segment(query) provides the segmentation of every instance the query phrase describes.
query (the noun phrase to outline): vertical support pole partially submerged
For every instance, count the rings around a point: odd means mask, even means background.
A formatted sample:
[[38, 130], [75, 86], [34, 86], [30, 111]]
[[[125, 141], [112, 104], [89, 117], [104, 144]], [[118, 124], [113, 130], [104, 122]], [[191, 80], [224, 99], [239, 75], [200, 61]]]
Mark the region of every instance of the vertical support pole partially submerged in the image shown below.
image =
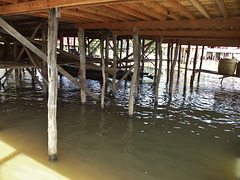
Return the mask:
[[193, 88], [193, 84], [195, 77], [195, 72], [197, 60], [198, 50], [198, 45], [196, 45], [195, 56], [194, 55], [193, 69], [190, 83], [191, 90]]
[[199, 69], [198, 80], [198, 84], [200, 80], [200, 76], [202, 67], [203, 58], [204, 54], [204, 46], [202, 46], [202, 52], [200, 64]]
[[187, 71], [189, 59], [191, 47], [190, 43], [188, 43], [188, 47], [186, 61], [185, 68], [184, 83], [184, 90], [183, 91], [185, 96], [186, 89], [187, 77]]
[[105, 66], [104, 51], [104, 37], [103, 33], [101, 37], [100, 48], [101, 53], [102, 67], [102, 71], [103, 83], [101, 93], [101, 109], [104, 109], [104, 103], [105, 89], [106, 81]]
[[[117, 66], [117, 60], [118, 54], [117, 50], [118, 52], [117, 43], [117, 35], [113, 35], [113, 68], [116, 68]], [[113, 80], [112, 84], [113, 88], [113, 94], [115, 94], [116, 90], [116, 72], [114, 72], [113, 75]]]
[[[85, 86], [86, 88], [86, 62], [85, 45], [85, 40], [84, 29], [80, 29], [82, 28], [78, 29], [78, 39], [79, 45], [80, 57], [80, 61], [79, 78], [80, 82], [84, 88]], [[86, 102], [86, 94], [81, 88], [81, 100], [82, 104], [85, 104]]]
[[[42, 51], [45, 53], [47, 53], [47, 44], [46, 46], [47, 40], [47, 30], [46, 23], [43, 24], [42, 33]], [[46, 79], [48, 75], [47, 74], [47, 62], [45, 61], [43, 61], [43, 74]], [[44, 96], [47, 96], [48, 84], [47, 86], [46, 82], [43, 81], [43, 90]]]
[[132, 116], [133, 116], [133, 100], [134, 100], [133, 98], [134, 90], [137, 78], [138, 72], [138, 68], [139, 62], [138, 64], [139, 58], [139, 52], [138, 48], [139, 48], [138, 42], [139, 44], [138, 33], [138, 28], [134, 27], [133, 30], [133, 48], [134, 64], [134, 72], [132, 77], [130, 90], [129, 101], [129, 115]]
[[[173, 63], [172, 61], [171, 69], [170, 78], [169, 92], [170, 100], [172, 98], [172, 94], [173, 84], [173, 79], [175, 67], [178, 55], [179, 41], [180, 40], [177, 40], [175, 50]], [[173, 44], [172, 45], [173, 47]]]
[[159, 64], [157, 77], [156, 81], [155, 92], [155, 105], [159, 104], [158, 103], [158, 92], [160, 81], [161, 76], [162, 72], [162, 48], [163, 36], [160, 36], [159, 41], [159, 45], [157, 47], [160, 49], [156, 49], [159, 51]]
[[47, 58], [48, 66], [49, 91], [48, 96], [48, 149], [49, 161], [53, 161], [57, 160], [57, 124], [56, 120], [57, 104], [57, 91], [58, 83], [57, 85], [58, 75], [56, 56], [57, 54], [56, 48], [57, 44], [58, 20], [58, 18], [60, 13], [60, 9], [58, 8], [52, 8], [50, 9], [49, 10], [48, 31], [48, 54]]

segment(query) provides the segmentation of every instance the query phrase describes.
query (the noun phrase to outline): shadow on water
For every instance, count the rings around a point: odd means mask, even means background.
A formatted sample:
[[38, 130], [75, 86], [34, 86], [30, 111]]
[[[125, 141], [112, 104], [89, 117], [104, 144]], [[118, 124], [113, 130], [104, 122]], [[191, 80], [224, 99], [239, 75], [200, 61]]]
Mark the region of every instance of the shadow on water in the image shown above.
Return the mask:
[[[159, 90], [158, 105], [153, 104], [154, 91], [148, 78], [144, 78], [140, 87], [138, 99], [135, 103], [135, 114], [131, 119], [128, 115], [128, 101], [130, 82], [120, 84], [115, 96], [108, 95], [105, 100], [106, 108], [101, 111], [100, 104], [89, 97], [86, 105], [81, 105], [79, 88], [64, 77], [59, 80], [58, 103], [58, 149], [59, 161], [53, 164], [47, 161], [47, 103], [40, 88], [36, 85], [32, 88], [30, 78], [24, 81], [21, 88], [16, 90], [14, 83], [10, 80], [4, 89], [0, 89], [0, 148], [5, 147], [6, 151], [13, 149], [13, 155], [1, 160], [1, 156], [8, 157], [7, 153], [0, 152], [0, 172], [4, 170], [5, 174], [0, 174], [0, 179], [7, 179], [6, 176], [14, 171], [25, 175], [31, 176], [30, 169], [33, 173], [37, 169], [41, 169], [40, 173], [51, 172], [48, 178], [69, 179], [130, 179], [147, 179], [151, 180], [164, 179], [168, 180], [177, 179], [204, 179], [208, 180], [217, 179], [238, 179], [240, 172], [239, 166], [240, 110], [239, 80], [230, 79], [221, 86], [220, 81], [216, 76], [207, 76], [203, 74], [199, 83], [195, 83], [192, 90], [188, 86], [184, 89], [181, 77], [174, 85], [172, 99], [168, 93], [168, 87], [164, 82], [166, 77], [162, 76]], [[87, 80], [87, 87], [100, 96], [101, 92], [100, 81]], [[22, 173], [17, 166], [19, 161], [24, 161], [26, 165]], [[27, 176], [19, 177], [15, 179], [23, 179]]]

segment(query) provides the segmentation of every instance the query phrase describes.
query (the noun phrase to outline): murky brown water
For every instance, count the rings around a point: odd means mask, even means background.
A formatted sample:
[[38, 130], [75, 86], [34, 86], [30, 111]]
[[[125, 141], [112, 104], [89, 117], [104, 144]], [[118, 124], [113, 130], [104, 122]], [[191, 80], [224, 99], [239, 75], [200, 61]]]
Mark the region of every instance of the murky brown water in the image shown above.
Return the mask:
[[[8, 82], [5, 88], [0, 90], [0, 180], [31, 179], [73, 179], [94, 180], [98, 179], [105, 180], [189, 180], [234, 180], [240, 178], [240, 95], [239, 88], [240, 80], [236, 78], [225, 79], [222, 87], [220, 83], [219, 76], [203, 74], [200, 83], [196, 82], [193, 92], [188, 88], [185, 96], [183, 96], [182, 78], [177, 86], [176, 82], [172, 101], [169, 101], [165, 83], [165, 76], [162, 77], [159, 98], [159, 106], [154, 106], [152, 99], [154, 93], [150, 84], [151, 80], [146, 78], [141, 86], [139, 99], [136, 103], [134, 118], [128, 118], [128, 104], [129, 82], [126, 88], [123, 83], [116, 94], [116, 99], [110, 96], [106, 97], [106, 108], [102, 111], [99, 103], [90, 99], [86, 105], [81, 105], [79, 88], [64, 78], [59, 81], [58, 115], [58, 160], [55, 164], [48, 161], [47, 148], [47, 108], [41, 89], [36, 85], [32, 86], [31, 78], [26, 74], [25, 79], [22, 83], [22, 89], [16, 91], [13, 76]], [[100, 95], [100, 85], [98, 81], [88, 80], [87, 85]]]

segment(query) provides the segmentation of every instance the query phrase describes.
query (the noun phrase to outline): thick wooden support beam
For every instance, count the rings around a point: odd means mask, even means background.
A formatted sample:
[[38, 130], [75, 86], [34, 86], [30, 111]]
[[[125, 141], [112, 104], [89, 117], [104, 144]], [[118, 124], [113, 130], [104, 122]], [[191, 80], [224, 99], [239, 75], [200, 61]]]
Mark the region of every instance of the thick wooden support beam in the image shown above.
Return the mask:
[[138, 51], [139, 45], [138, 46], [139, 41], [138, 32], [138, 28], [134, 27], [136, 28], [133, 28], [133, 48], [134, 64], [134, 72], [132, 77], [130, 90], [129, 101], [129, 115], [132, 116], [133, 116], [134, 102], [133, 103], [134, 97], [133, 99], [135, 85], [136, 83], [138, 72], [138, 68], [139, 62], [138, 64], [139, 58], [139, 49]]
[[48, 78], [49, 82], [48, 101], [48, 149], [49, 161], [53, 161], [57, 160], [57, 123], [56, 119], [57, 107], [57, 99], [58, 81], [57, 60], [56, 58], [57, 54], [56, 48], [57, 44], [58, 21], [57, 16], [57, 9], [49, 9], [48, 33], [48, 54], [47, 58], [48, 66]]
[[[85, 40], [84, 29], [78, 29], [78, 38], [80, 54], [80, 60], [79, 77], [80, 82], [84, 88], [85, 86], [86, 88], [86, 59], [85, 44]], [[86, 102], [86, 94], [81, 88], [81, 101], [84, 105]]]
[[219, 8], [225, 19], [229, 19], [229, 17], [230, 17], [228, 12], [226, 8], [224, 0], [215, 0]]
[[133, 27], [146, 28], [150, 28], [148, 27], [154, 28], [158, 28], [160, 27], [165, 29], [166, 28], [172, 29], [179, 28], [221, 28], [236, 27], [240, 26], [240, 18], [233, 18], [229, 19], [211, 19], [187, 20], [178, 20], [158, 21], [146, 21], [126, 22], [121, 22], [101, 23], [96, 23], [78, 24], [77, 23], [76, 28], [95, 29], [107, 28], [108, 29], [132, 29]]
[[[30, 42], [30, 41], [23, 36], [13, 28], [6, 22], [1, 18], [0, 19], [0, 26], [15, 38], [25, 46], [42, 59], [42, 60], [47, 62], [47, 55], [44, 53]], [[58, 71], [62, 74], [64, 75], [75, 84], [81, 88], [88, 94], [92, 97], [97, 100], [99, 99], [98, 96], [93, 93], [88, 89], [83, 87], [82, 86], [78, 81], [63, 69], [61, 67], [57, 65]]]
[[211, 19], [210, 15], [209, 14], [202, 4], [198, 1], [200, 0], [190, 0], [193, 5], [199, 10], [201, 14], [203, 14], [206, 18]]

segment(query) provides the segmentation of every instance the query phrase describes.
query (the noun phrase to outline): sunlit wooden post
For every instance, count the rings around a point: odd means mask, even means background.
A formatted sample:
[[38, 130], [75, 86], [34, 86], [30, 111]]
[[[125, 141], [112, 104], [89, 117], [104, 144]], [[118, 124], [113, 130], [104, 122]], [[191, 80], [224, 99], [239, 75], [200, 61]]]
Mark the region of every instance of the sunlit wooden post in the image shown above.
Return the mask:
[[138, 35], [138, 28], [134, 27], [133, 30], [133, 48], [134, 64], [134, 72], [132, 77], [130, 90], [129, 101], [129, 115], [132, 116], [133, 114], [133, 108], [134, 102], [133, 104], [134, 97], [133, 99], [134, 90], [137, 78], [138, 72], [138, 68], [139, 62], [138, 64], [139, 58], [139, 53], [138, 49], [139, 47], [138, 42], [139, 44]]
[[[86, 88], [86, 62], [85, 45], [85, 40], [84, 29], [78, 29], [78, 38], [79, 46], [80, 56], [80, 60], [79, 77], [80, 82], [84, 88], [85, 86]], [[81, 100], [82, 104], [85, 104], [86, 102], [86, 94], [81, 88]]]
[[57, 105], [57, 90], [58, 86], [57, 82], [58, 80], [58, 76], [56, 56], [57, 41], [58, 23], [58, 18], [60, 15], [60, 9], [58, 8], [51, 8], [53, 9], [49, 9], [48, 31], [48, 54], [47, 58], [48, 66], [49, 91], [48, 96], [48, 149], [49, 161], [53, 161], [57, 160], [57, 123], [56, 119]]

